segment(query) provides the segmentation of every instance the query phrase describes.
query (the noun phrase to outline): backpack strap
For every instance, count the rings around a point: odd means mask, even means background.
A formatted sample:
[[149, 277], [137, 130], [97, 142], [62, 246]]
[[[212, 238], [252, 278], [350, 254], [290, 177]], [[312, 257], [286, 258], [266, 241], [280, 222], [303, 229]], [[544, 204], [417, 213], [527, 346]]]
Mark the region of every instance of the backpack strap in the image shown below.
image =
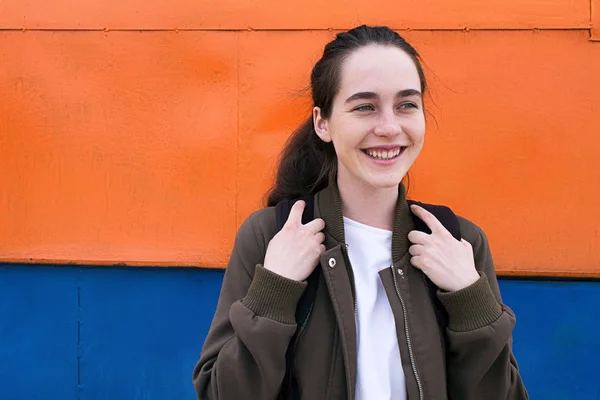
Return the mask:
[[[316, 295], [319, 279], [321, 272], [320, 268], [315, 268], [307, 279], [307, 286], [297, 305], [295, 316], [297, 324], [296, 331], [290, 340], [290, 344], [286, 352], [286, 371], [281, 390], [278, 398], [287, 400], [292, 398], [292, 396], [297, 395], [297, 391], [293, 390], [294, 384], [292, 374], [292, 368], [296, 341], [304, 328], [311, 314]], [[279, 232], [283, 227], [287, 221], [289, 214], [294, 203], [299, 200], [303, 200], [306, 204], [302, 217], [302, 223], [306, 224], [314, 219], [314, 196], [310, 195], [295, 199], [290, 200], [286, 199], [281, 201], [276, 205], [276, 231]]]
[[290, 212], [293, 205], [299, 200], [304, 201], [306, 205], [302, 217], [302, 223], [305, 224], [313, 220], [314, 216], [314, 196], [310, 195], [309, 196], [305, 196], [295, 199], [285, 199], [276, 204], [276, 231], [279, 232], [283, 227], [287, 221]]
[[[408, 206], [415, 204], [425, 209], [434, 215], [442, 224], [454, 237], [456, 239], [460, 241], [462, 239], [460, 225], [458, 219], [452, 210], [445, 206], [423, 203], [411, 200], [406, 201], [410, 205]], [[418, 230], [431, 235], [431, 231], [427, 225], [419, 218], [413, 214], [413, 218], [416, 230]]]
[[[311, 274], [307, 279], [307, 287], [304, 292], [299, 301], [296, 312], [296, 319], [298, 326], [296, 334], [303, 328], [309, 316], [316, 293], [316, 288], [319, 277], [320, 268], [315, 268]], [[300, 198], [291, 200], [283, 200], [276, 205], [276, 223], [277, 233], [281, 230], [287, 221], [292, 207], [296, 201], [303, 200], [306, 204], [302, 217], [302, 223], [306, 224], [314, 219], [314, 196], [305, 196]]]
[[[408, 202], [409, 206], [415, 204], [420, 206], [433, 214], [452, 235], [456, 239], [460, 241], [462, 238], [458, 219], [452, 210], [445, 206], [428, 204], [409, 200]], [[446, 338], [446, 329], [448, 322], [448, 314], [437, 296], [438, 287], [422, 272], [422, 276], [427, 286], [431, 300], [433, 305], [441, 335]], [[412, 214], [416, 230], [431, 234], [429, 227], [419, 218], [416, 215]]]

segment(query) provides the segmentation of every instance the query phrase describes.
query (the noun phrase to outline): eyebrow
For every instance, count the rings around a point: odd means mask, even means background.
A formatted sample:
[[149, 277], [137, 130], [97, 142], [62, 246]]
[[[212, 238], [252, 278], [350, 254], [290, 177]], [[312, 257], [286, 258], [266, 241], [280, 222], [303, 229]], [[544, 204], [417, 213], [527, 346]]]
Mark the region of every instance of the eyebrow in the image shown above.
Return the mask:
[[[377, 93], [371, 92], [359, 92], [352, 95], [346, 99], [345, 103], [349, 103], [356, 100], [371, 100], [376, 99], [379, 97]], [[413, 89], [407, 89], [399, 91], [395, 96], [398, 97], [422, 96], [421, 92], [417, 90]]]

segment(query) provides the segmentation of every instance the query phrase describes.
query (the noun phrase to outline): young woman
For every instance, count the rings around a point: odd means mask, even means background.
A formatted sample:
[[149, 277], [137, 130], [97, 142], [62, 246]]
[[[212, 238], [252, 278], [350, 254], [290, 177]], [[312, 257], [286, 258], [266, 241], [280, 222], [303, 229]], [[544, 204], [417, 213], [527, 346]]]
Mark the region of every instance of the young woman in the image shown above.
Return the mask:
[[[515, 318], [511, 310], [502, 304], [488, 242], [481, 228], [458, 216], [462, 240], [457, 240], [434, 215], [417, 205], [409, 206], [402, 181], [423, 147], [425, 132], [423, 96], [427, 87], [417, 51], [400, 36], [386, 27], [359, 27], [338, 35], [325, 48], [311, 75], [313, 114], [291, 137], [282, 155], [275, 186], [269, 193], [268, 207], [253, 213], [239, 228], [215, 315], [192, 379], [199, 399], [224, 400], [295, 398], [308, 399], [365, 399], [454, 400], [528, 399], [511, 347]], [[306, 280], [316, 268], [320, 277], [308, 320], [293, 343], [293, 361], [288, 368], [285, 357], [297, 328], [295, 312], [307, 285]], [[305, 201], [296, 201], [283, 228], [277, 232], [275, 204], [284, 199], [292, 199], [314, 194], [314, 220], [302, 223]], [[441, 330], [425, 277], [437, 287], [437, 296], [447, 314], [447, 322]], [[431, 229], [429, 233], [416, 230], [413, 213]]]

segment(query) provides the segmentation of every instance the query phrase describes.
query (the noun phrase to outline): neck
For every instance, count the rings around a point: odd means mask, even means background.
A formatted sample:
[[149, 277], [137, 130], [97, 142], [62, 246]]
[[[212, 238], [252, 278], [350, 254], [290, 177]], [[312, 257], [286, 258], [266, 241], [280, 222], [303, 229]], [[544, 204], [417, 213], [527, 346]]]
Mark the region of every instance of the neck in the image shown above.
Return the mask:
[[342, 203], [342, 212], [344, 216], [360, 223], [374, 227], [387, 230], [393, 230], [394, 220], [398, 198], [398, 187], [380, 188], [367, 187], [366, 185], [351, 184], [347, 180], [341, 182], [338, 178], [338, 186]]
[[[329, 243], [345, 243], [343, 216], [343, 203], [347, 203], [347, 209], [356, 210], [356, 203], [352, 199], [361, 197], [363, 192], [357, 192], [358, 196], [347, 193], [353, 193], [348, 186], [344, 186], [346, 199], [342, 202], [339, 188], [335, 179], [325, 188], [320, 191], [317, 195], [319, 217], [323, 218], [326, 225], [325, 229], [326, 237], [330, 237], [334, 241]], [[394, 218], [392, 244], [392, 257], [394, 262], [398, 262], [408, 251], [410, 244], [408, 237], [409, 232], [414, 229], [414, 222], [406, 200], [406, 194], [404, 186], [400, 184], [395, 195], [390, 195], [390, 198], [397, 198]], [[351, 213], [346, 216], [356, 218], [360, 221], [370, 224], [371, 220], [363, 217], [370, 214], [370, 212], [366, 213], [362, 210], [358, 212]], [[372, 204], [367, 204], [366, 210], [375, 209]], [[390, 222], [385, 222], [385, 218], [380, 218], [386, 225]], [[382, 211], [379, 215], [386, 215]], [[375, 223], [370, 225], [376, 226], [379, 224]], [[393, 201], [389, 200], [392, 205]]]

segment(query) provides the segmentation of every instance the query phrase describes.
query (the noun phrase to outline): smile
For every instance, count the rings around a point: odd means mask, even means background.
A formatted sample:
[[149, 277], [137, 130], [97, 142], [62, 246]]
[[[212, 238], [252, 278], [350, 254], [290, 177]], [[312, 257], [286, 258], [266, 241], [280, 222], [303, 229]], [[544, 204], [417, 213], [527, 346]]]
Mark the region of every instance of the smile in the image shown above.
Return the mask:
[[399, 147], [391, 149], [367, 149], [361, 150], [370, 157], [374, 159], [385, 160], [390, 160], [398, 157], [403, 151], [407, 147]]

